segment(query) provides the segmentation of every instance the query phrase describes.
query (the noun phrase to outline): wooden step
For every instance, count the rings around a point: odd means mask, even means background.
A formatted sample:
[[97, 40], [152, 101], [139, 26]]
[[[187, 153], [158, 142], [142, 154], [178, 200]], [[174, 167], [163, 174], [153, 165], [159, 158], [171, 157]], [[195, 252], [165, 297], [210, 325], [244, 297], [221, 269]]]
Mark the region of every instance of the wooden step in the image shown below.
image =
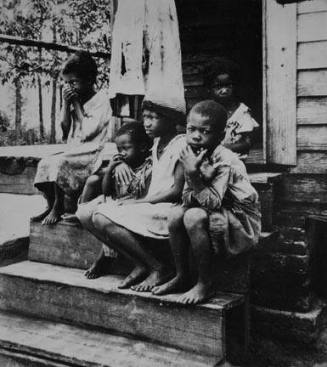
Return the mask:
[[5, 313], [0, 313], [0, 360], [1, 366], [38, 366], [57, 367], [61, 366], [106, 367], [128, 367], [132, 366], [153, 367], [181, 367], [185, 366], [196, 367], [214, 366], [214, 360], [190, 352], [186, 352], [152, 343], [133, 339], [118, 335], [112, 335], [99, 331], [87, 330], [74, 326]]
[[[82, 269], [87, 269], [94, 261], [103, 244], [79, 225], [68, 223], [63, 221], [53, 226], [44, 226], [38, 223], [31, 223], [29, 254], [28, 256], [29, 260], [33, 261], [58, 265]], [[229, 260], [230, 261], [217, 264], [217, 289], [223, 291], [229, 291], [239, 293], [247, 293], [249, 286], [249, 273], [250, 263], [248, 255], [243, 257]], [[117, 258], [113, 259], [110, 270], [111, 274], [126, 274], [131, 268], [131, 264], [129, 263], [120, 256]], [[160, 257], [168, 261], [172, 261], [168, 242], [161, 241], [154, 246]], [[276, 242], [278, 237], [276, 232], [270, 233], [264, 231], [261, 235], [259, 248], [268, 247], [270, 242]]]
[[[81, 270], [27, 261], [0, 268], [0, 310], [9, 311], [63, 322], [67, 322], [112, 330], [177, 348], [215, 358], [217, 362], [226, 358], [226, 332], [231, 329], [237, 319], [237, 328], [241, 333], [241, 343], [246, 341], [247, 330], [244, 318], [247, 302], [244, 296], [235, 294], [219, 293], [207, 303], [195, 306], [183, 306], [175, 302], [178, 295], [154, 296], [150, 293], [140, 293], [129, 290], [118, 290], [117, 285], [122, 278], [118, 276], [107, 276], [91, 281], [85, 279]], [[233, 320], [228, 316], [233, 314]]]

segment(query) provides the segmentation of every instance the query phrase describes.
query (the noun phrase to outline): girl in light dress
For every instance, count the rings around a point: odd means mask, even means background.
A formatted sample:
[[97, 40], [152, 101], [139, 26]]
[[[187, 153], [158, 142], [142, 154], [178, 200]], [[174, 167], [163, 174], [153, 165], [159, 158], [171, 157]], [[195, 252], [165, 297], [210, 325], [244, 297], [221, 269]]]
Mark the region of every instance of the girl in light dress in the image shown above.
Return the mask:
[[106, 244], [129, 258], [135, 266], [133, 270], [122, 282], [119, 288], [131, 288], [137, 291], [149, 291], [155, 286], [165, 281], [170, 274], [161, 262], [143, 248], [143, 242], [150, 239], [157, 240], [167, 239], [169, 234], [167, 223], [169, 212], [181, 198], [184, 182], [184, 174], [179, 159], [180, 153], [185, 145], [185, 139], [183, 135], [177, 135], [176, 124], [183, 120], [185, 115], [185, 104], [181, 104], [174, 100], [161, 99], [152, 96], [151, 100], [147, 99], [143, 102], [143, 117], [145, 130], [149, 136], [154, 138], [154, 144], [152, 150], [152, 158], [153, 162], [151, 183], [147, 194], [144, 198], [138, 199], [125, 200], [114, 204], [110, 203], [104, 203], [97, 206], [93, 213], [92, 220], [96, 235]]
[[69, 147], [66, 151], [44, 158], [39, 162], [34, 183], [37, 188], [43, 192], [48, 204], [46, 211], [31, 220], [36, 221], [42, 221], [42, 224], [53, 224], [59, 221], [64, 211], [64, 198], [65, 194], [77, 200], [88, 176], [100, 167], [96, 167], [99, 155], [107, 138], [107, 129], [111, 115], [111, 110], [108, 92], [102, 91], [96, 92], [94, 88], [97, 74], [97, 65], [88, 52], [78, 52], [68, 58], [62, 69], [61, 74], [65, 85], [63, 89], [63, 104], [61, 122], [63, 134], [63, 139]]

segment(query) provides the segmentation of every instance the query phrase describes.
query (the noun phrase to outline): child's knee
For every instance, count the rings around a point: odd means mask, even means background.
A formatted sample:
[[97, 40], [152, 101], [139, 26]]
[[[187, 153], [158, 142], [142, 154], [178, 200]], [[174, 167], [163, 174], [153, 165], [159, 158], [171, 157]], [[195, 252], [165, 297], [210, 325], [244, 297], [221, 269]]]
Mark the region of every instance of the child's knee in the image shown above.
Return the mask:
[[185, 209], [180, 207], [174, 207], [170, 212], [168, 216], [168, 225], [169, 231], [173, 231], [180, 228], [183, 224], [183, 219], [185, 211]]
[[185, 212], [183, 221], [185, 226], [187, 230], [193, 230], [199, 228], [201, 228], [208, 223], [208, 216], [205, 210], [204, 210], [200, 208], [193, 208], [189, 209]]
[[85, 184], [87, 186], [92, 187], [96, 186], [100, 183], [101, 179], [99, 176], [96, 175], [92, 175], [88, 177]]
[[92, 222], [95, 228], [98, 230], [102, 232], [105, 229], [106, 225], [105, 217], [101, 214], [97, 212], [92, 214]]
[[81, 223], [84, 228], [89, 228], [90, 224], [92, 224], [92, 216], [93, 212], [89, 207], [88, 205], [79, 205], [77, 210], [75, 214]]

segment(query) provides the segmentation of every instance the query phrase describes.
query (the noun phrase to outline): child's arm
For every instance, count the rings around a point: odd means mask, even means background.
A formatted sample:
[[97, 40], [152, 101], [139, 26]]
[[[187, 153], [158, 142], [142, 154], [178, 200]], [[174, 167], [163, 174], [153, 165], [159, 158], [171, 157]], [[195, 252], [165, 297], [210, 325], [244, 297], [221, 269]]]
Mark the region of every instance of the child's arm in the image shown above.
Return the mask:
[[122, 201], [121, 204], [140, 203], [149, 203], [154, 204], [162, 202], [177, 202], [181, 199], [184, 183], [185, 182], [184, 175], [184, 170], [182, 165], [179, 161], [176, 165], [174, 173], [174, 185], [170, 188], [156, 195], [152, 196], [146, 196], [140, 199], [133, 199]]
[[236, 153], [243, 154], [247, 154], [249, 151], [252, 145], [252, 133], [248, 132], [249, 133], [242, 133], [240, 138], [237, 142], [228, 144], [224, 144], [225, 147], [231, 150]]
[[111, 189], [113, 186], [113, 172], [118, 165], [122, 163], [122, 160], [120, 154], [116, 154], [111, 160], [105, 172], [102, 183], [102, 192], [105, 198], [106, 197], [112, 195]]
[[187, 186], [183, 194], [183, 202], [188, 206], [192, 206], [196, 203], [205, 208], [210, 210], [214, 210], [220, 208], [223, 199], [228, 185], [230, 174], [230, 166], [226, 164], [215, 165], [216, 171], [215, 177], [209, 182], [204, 181], [201, 174], [199, 161], [201, 157], [201, 153], [197, 158], [194, 154], [190, 149], [184, 151], [184, 155], [180, 157], [185, 168], [185, 172], [187, 177]]
[[63, 134], [63, 141], [66, 141], [71, 127], [71, 123], [70, 106], [72, 102], [76, 97], [77, 96], [75, 92], [71, 87], [67, 86], [63, 88], [63, 106], [61, 112], [61, 126]]

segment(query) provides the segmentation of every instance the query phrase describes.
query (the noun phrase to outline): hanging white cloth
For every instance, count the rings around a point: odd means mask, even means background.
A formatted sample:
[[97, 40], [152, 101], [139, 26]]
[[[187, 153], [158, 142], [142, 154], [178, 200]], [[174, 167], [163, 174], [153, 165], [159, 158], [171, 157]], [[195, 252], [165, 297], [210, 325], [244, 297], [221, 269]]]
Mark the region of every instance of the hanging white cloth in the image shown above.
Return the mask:
[[181, 58], [181, 52], [178, 23], [176, 8], [174, 0], [120, 0], [115, 18], [112, 35], [112, 53], [110, 69], [110, 93], [111, 99], [120, 94], [127, 95], [143, 95], [150, 96], [159, 90], [163, 90], [172, 97], [181, 101], [185, 105]]

